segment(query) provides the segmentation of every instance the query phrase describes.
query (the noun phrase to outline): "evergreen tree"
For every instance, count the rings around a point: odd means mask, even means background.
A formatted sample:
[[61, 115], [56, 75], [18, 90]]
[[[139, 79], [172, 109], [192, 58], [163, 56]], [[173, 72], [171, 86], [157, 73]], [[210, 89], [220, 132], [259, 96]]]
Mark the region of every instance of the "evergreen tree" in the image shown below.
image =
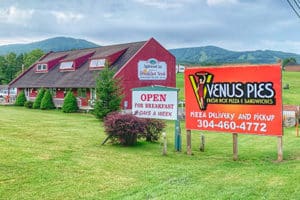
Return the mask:
[[115, 79], [113, 78], [114, 74], [113, 70], [109, 68], [108, 63], [106, 63], [104, 69], [99, 72], [99, 75], [97, 79], [96, 92], [97, 97], [96, 100], [94, 108], [94, 113], [98, 119], [102, 119], [109, 113], [113, 111], [117, 111], [120, 110], [120, 106], [123, 96], [123, 90], [119, 79]]
[[36, 109], [40, 109], [41, 102], [45, 93], [45, 89], [43, 88], [41, 89], [40, 89], [36, 98], [33, 104], [33, 107], [32, 108]]
[[77, 112], [79, 108], [78, 107], [76, 98], [73, 93], [72, 91], [68, 91], [64, 99], [64, 102], [62, 107], [62, 111], [66, 113]]
[[282, 69], [285, 69], [285, 66], [289, 64], [297, 64], [297, 62], [295, 58], [291, 57], [287, 58], [286, 58], [282, 60]]
[[23, 55], [24, 59], [22, 60], [24, 60], [24, 64], [26, 69], [29, 67], [35, 62], [39, 59], [44, 55], [44, 52], [40, 49], [36, 49], [34, 50], [33, 50], [30, 52]]
[[54, 103], [53, 102], [52, 96], [50, 90], [46, 89], [48, 90], [46, 90], [41, 102], [40, 108], [44, 110], [49, 109], [54, 109], [55, 107]]
[[24, 106], [24, 105], [26, 101], [26, 97], [24, 91], [22, 90], [18, 95], [16, 99], [15, 104], [17, 106]]

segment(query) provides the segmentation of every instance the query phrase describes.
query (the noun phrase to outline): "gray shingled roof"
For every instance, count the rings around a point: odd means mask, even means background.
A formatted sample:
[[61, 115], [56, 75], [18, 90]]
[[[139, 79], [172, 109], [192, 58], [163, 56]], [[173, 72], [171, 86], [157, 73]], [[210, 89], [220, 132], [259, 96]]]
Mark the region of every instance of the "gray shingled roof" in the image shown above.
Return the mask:
[[10, 87], [17, 88], [38, 88], [42, 87], [49, 88], [88, 88], [95, 87], [96, 83], [96, 78], [100, 70], [89, 70], [89, 63], [87, 60], [84, 64], [74, 71], [62, 72], [59, 71], [59, 64], [58, 64], [46, 73], [35, 73], [35, 64], [50, 61], [61, 56], [68, 55], [62, 59], [65, 60], [71, 60], [86, 54], [93, 52], [95, 52], [92, 56], [92, 58], [106, 57], [107, 56], [122, 50], [126, 49], [126, 51], [113, 63], [112, 67], [117, 70], [119, 70], [147, 41], [143, 41], [139, 42], [123, 44], [107, 46], [85, 49], [69, 51], [57, 52], [51, 52], [47, 55], [43, 57], [34, 64], [26, 71], [10, 83]]

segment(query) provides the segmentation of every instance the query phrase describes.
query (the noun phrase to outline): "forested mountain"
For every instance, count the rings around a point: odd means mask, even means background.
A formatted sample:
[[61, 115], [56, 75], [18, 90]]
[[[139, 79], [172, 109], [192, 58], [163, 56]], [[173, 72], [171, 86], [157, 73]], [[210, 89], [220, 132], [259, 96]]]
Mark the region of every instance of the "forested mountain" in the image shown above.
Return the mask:
[[[260, 63], [274, 63], [281, 59], [281, 60], [292, 57], [295, 58], [298, 63], [300, 63], [300, 54], [289, 53], [278, 51], [267, 50], [245, 51], [232, 51], [221, 48], [214, 46], [206, 46], [202, 47], [182, 48], [172, 49], [168, 50], [176, 57], [177, 63], [183, 64], [202, 65], [218, 64], [241, 63], [249, 63], [253, 64]], [[5, 55], [13, 51], [17, 55], [21, 53], [27, 53], [35, 49], [39, 49], [46, 53], [50, 51], [62, 51], [74, 49], [90, 48], [99, 46], [99, 45], [85, 40], [66, 37], [56, 37], [41, 41], [25, 44], [18, 44], [6, 45], [0, 46], [0, 55]]]
[[26, 53], [36, 49], [39, 49], [46, 53], [46, 52], [53, 51], [62, 51], [76, 49], [77, 49], [97, 47], [100, 46], [96, 44], [82, 39], [77, 39], [66, 37], [54, 37], [56, 38], [52, 38], [36, 42], [25, 44], [18, 44], [4, 45], [0, 46], [0, 55], [5, 55], [11, 52], [18, 54], [22, 53]]
[[278, 51], [267, 50], [245, 51], [238, 52], [236, 51], [231, 51], [214, 46], [207, 46], [203, 47], [185, 48], [173, 49], [169, 50], [176, 58], [177, 63], [184, 64], [198, 65], [196, 64], [205, 65], [224, 64], [235, 63], [249, 63], [253, 64], [262, 63], [276, 63], [279, 59], [283, 60], [283, 59], [292, 57], [296, 59], [299, 64], [300, 60], [300, 54], [289, 53]]
[[[17, 44], [0, 46], [0, 85], [8, 83], [24, 70], [25, 70], [45, 53], [52, 51], [61, 51], [96, 47], [100, 46], [86, 40], [63, 37], [57, 37], [27, 44]], [[199, 65], [217, 65], [235, 63], [248, 63], [252, 64], [263, 63], [276, 63], [279, 59], [283, 60], [287, 58], [293, 58], [300, 64], [300, 54], [287, 53], [278, 51], [267, 50], [245, 51], [238, 52], [236, 51], [231, 51], [214, 46], [204, 46], [206, 47], [182, 48], [169, 50], [176, 58], [176, 62], [180, 64]]]

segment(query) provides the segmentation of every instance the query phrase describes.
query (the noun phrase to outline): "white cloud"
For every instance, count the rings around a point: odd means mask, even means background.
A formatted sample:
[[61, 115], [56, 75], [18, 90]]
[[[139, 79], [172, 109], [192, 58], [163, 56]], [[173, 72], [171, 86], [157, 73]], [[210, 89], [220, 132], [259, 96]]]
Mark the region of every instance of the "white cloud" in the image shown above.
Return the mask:
[[210, 6], [216, 6], [223, 5], [234, 4], [238, 3], [238, 0], [206, 0], [207, 4]]
[[172, 1], [168, 0], [170, 1], [155, 0], [150, 1], [148, 0], [133, 0], [136, 2], [144, 5], [149, 6], [155, 7], [159, 9], [170, 9], [182, 7], [186, 2], [187, 4], [187, 0], [185, 1], [180, 0], [174, 1], [174, 0]]
[[262, 46], [266, 47], [264, 48], [267, 49], [278, 50], [286, 52], [295, 52], [300, 53], [300, 41], [288, 40], [264, 40], [260, 43], [262, 43]]
[[0, 12], [0, 22], [10, 24], [21, 24], [25, 25], [27, 24], [25, 23], [31, 19], [34, 12], [34, 10], [32, 9], [20, 9], [14, 6], [10, 6], [9, 8], [1, 9]]
[[84, 18], [84, 15], [82, 14], [78, 14], [71, 12], [52, 11], [51, 10], [51, 14], [55, 16], [56, 19], [58, 24], [64, 24], [72, 22], [76, 22], [79, 21]]

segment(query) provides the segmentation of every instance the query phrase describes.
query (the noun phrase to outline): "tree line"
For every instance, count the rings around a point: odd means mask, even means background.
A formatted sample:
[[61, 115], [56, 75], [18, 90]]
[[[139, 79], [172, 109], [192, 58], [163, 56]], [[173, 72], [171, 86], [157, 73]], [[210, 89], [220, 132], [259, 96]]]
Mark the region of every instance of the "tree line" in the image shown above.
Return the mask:
[[28, 53], [22, 53], [17, 55], [16, 53], [12, 52], [5, 55], [0, 55], [0, 85], [8, 84], [10, 82], [19, 75], [22, 71], [27, 69], [42, 56], [45, 55], [43, 51], [39, 49], [35, 49]]

